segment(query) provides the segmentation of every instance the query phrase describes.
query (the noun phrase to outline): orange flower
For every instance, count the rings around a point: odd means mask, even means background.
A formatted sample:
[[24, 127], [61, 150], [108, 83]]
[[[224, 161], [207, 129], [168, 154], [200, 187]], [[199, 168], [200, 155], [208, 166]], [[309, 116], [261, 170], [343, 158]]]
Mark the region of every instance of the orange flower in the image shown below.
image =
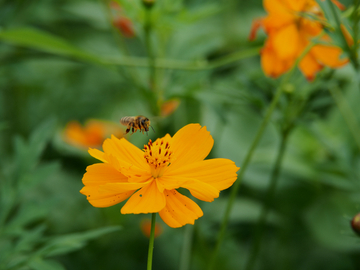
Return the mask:
[[107, 136], [113, 133], [122, 138], [123, 134], [121, 129], [115, 124], [103, 121], [95, 120], [89, 120], [83, 128], [80, 123], [76, 121], [72, 121], [67, 124], [65, 128], [63, 136], [65, 141], [70, 144], [79, 147], [84, 148], [95, 147], [99, 147]]
[[[151, 226], [151, 220], [149, 219], [143, 219], [141, 223], [141, 229], [143, 233], [146, 237], [150, 238]], [[155, 238], [157, 237], [161, 234], [163, 229], [161, 225], [157, 222], [156, 221], [155, 226], [154, 236]]]
[[180, 104], [180, 100], [176, 98], [172, 99], [171, 99], [165, 102], [161, 105], [161, 116], [166, 117], [170, 115], [177, 109]]
[[105, 141], [103, 145], [104, 152], [96, 149], [89, 149], [89, 154], [103, 162], [88, 166], [82, 181], [85, 186], [80, 192], [87, 196], [89, 203], [96, 207], [108, 207], [119, 203], [129, 198], [121, 210], [122, 214], [154, 213], [158, 212], [163, 221], [171, 227], [180, 227], [186, 224], [194, 224], [194, 221], [204, 214], [196, 203], [176, 190], [181, 187], [189, 190], [192, 195], [198, 199], [210, 202], [219, 196], [219, 192], [231, 186], [237, 178], [238, 167], [230, 160], [221, 158], [217, 159], [204, 160], [211, 150], [213, 145], [213, 139], [209, 132], [198, 124], [189, 124], [181, 129], [172, 137], [168, 134], [154, 142], [150, 140], [142, 151], [123, 138], [119, 139], [113, 136]]
[[320, 38], [322, 43], [313, 46], [300, 62], [298, 66], [307, 79], [312, 80], [317, 72], [321, 70], [325, 65], [334, 68], [342, 66], [348, 62], [348, 59], [341, 59], [342, 50], [338, 47], [332, 45], [330, 37], [323, 32], [325, 18], [318, 4], [313, 0], [264, 0], [264, 6], [268, 13], [268, 16], [254, 22], [250, 36], [253, 40], [256, 31], [261, 24], [267, 34], [268, 38], [261, 53], [261, 61], [263, 69], [266, 75], [274, 77], [278, 77], [287, 71], [292, 67], [296, 60], [310, 43], [313, 38]]
[[113, 24], [125, 37], [130, 38], [135, 36], [135, 34], [132, 21], [124, 15], [124, 13], [122, 9], [118, 3], [114, 1], [110, 1], [110, 7], [112, 11], [113, 23]]

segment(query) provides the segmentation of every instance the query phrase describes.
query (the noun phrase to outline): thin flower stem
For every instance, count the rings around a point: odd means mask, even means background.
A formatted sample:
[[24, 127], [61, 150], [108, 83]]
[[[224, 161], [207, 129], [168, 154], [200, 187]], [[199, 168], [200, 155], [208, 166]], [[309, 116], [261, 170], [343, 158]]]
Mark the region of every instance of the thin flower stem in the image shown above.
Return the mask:
[[[233, 63], [238, 61], [258, 55], [260, 50], [260, 47], [239, 51], [212, 61], [208, 62], [204, 60], [192, 61], [177, 60], [173, 59], [168, 59], [154, 58], [154, 67], [157, 69], [164, 69], [183, 70], [194, 71], [209, 70]], [[132, 67], [149, 68], [150, 64], [148, 58], [136, 57], [117, 57], [112, 56], [111, 58], [103, 58], [101, 61], [102, 64], [109, 65], [114, 65]]]
[[357, 120], [349, 105], [344, 97], [338, 87], [330, 87], [329, 90], [337, 105], [341, 114], [345, 121], [360, 151], [360, 128]]
[[192, 239], [194, 231], [194, 226], [188, 225], [189, 226], [185, 226], [184, 236], [182, 248], [181, 253], [180, 265], [179, 270], [188, 270], [190, 265], [191, 253], [192, 243]]
[[[115, 41], [118, 46], [119, 51], [127, 57], [129, 58], [130, 53], [126, 45], [123, 35], [122, 35], [120, 30], [117, 29], [113, 23], [112, 13], [110, 5], [110, 0], [99, 0], [99, 3], [103, 6], [109, 24]], [[117, 67], [119, 71], [124, 77], [130, 81], [143, 93], [145, 92], [144, 87], [140, 84], [138, 79], [137, 79], [139, 76], [136, 69], [125, 69], [126, 65], [117, 65]], [[107, 65], [109, 64], [104, 60], [101, 60], [100, 63]]]
[[155, 61], [154, 50], [152, 46], [151, 37], [152, 27], [151, 14], [152, 6], [149, 6], [145, 5], [145, 22], [144, 27], [145, 39], [145, 43], [148, 54], [148, 58], [149, 78], [149, 86], [152, 91], [155, 92], [156, 86], [156, 70]]
[[279, 86], [268, 110], [255, 137], [255, 138], [251, 145], [250, 149], [247, 154], [241, 168], [238, 176], [238, 180], [233, 185], [224, 216], [218, 236], [217, 242], [215, 247], [213, 255], [210, 260], [210, 265], [209, 270], [214, 269], [215, 265], [216, 258], [223, 240], [228, 222], [231, 210], [237, 194], [244, 174], [255, 150], [271, 117], [272, 114], [275, 109], [278, 102], [283, 91], [283, 87]]
[[256, 228], [255, 241], [251, 248], [250, 255], [249, 259], [245, 267], [245, 270], [249, 270], [253, 269], [255, 263], [260, 249], [262, 237], [263, 236], [265, 223], [269, 212], [271, 203], [274, 196], [277, 184], [279, 177], [281, 166], [283, 159], [288, 139], [289, 131], [289, 130], [283, 132], [281, 136], [281, 140], [278, 152], [270, 180], [270, 184], [267, 189], [266, 194], [265, 200], [258, 220]]
[[337, 25], [338, 31], [340, 31], [343, 42], [343, 46], [344, 48], [347, 52], [349, 56], [349, 58], [355, 70], [358, 70], [359, 69], [359, 65], [357, 57], [357, 45], [355, 42], [353, 47], [351, 48], [347, 41], [344, 33], [341, 28], [341, 21], [337, 11], [336, 10], [335, 4], [331, 1], [329, 0], [328, 2], [331, 10], [335, 19], [335, 21]]
[[231, 211], [237, 194], [241, 184], [243, 176], [251, 160], [253, 154], [264, 132], [267, 125], [270, 120], [271, 116], [275, 109], [282, 94], [283, 90], [292, 74], [295, 69], [303, 58], [310, 50], [315, 44], [311, 42], [304, 50], [292, 67], [284, 76], [279, 86], [278, 87], [270, 105], [253, 141], [243, 163], [237, 180], [234, 184], [231, 190], [230, 196], [227, 204], [215, 247], [213, 254], [210, 260], [209, 267], [208, 269], [210, 270], [214, 269], [216, 261], [217, 256], [221, 245], [224, 238]]
[[149, 241], [148, 257], [147, 266], [147, 270], [151, 270], [152, 268], [152, 261], [153, 255], [154, 243], [155, 233], [156, 217], [156, 213], [152, 213], [151, 228], [150, 236]]
[[359, 45], [358, 38], [359, 25], [360, 17], [360, 9], [359, 11], [360, 5], [360, 0], [355, 0], [354, 3], [354, 8], [352, 16], [353, 18], [353, 31], [354, 47], [353, 49], [356, 53]]

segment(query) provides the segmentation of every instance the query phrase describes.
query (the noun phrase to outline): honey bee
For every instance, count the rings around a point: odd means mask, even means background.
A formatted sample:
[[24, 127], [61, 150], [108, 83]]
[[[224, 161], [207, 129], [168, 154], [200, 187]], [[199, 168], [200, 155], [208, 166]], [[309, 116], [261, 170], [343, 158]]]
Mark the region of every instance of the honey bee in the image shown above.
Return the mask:
[[132, 131], [131, 135], [137, 131], [139, 129], [144, 135], [144, 130], [148, 135], [149, 127], [150, 127], [154, 130], [150, 124], [150, 120], [146, 117], [141, 115], [137, 116], [127, 116], [123, 117], [120, 119], [120, 123], [125, 126], [127, 126], [126, 133], [126, 134], [132, 130]]

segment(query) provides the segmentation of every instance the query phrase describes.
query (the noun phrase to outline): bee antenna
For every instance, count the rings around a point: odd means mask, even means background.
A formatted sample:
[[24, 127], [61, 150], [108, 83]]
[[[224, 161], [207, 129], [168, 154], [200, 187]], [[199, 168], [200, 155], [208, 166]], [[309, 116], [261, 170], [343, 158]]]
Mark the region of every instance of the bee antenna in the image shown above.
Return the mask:
[[155, 131], [153, 127], [151, 126], [150, 126], [154, 132], [155, 134]]

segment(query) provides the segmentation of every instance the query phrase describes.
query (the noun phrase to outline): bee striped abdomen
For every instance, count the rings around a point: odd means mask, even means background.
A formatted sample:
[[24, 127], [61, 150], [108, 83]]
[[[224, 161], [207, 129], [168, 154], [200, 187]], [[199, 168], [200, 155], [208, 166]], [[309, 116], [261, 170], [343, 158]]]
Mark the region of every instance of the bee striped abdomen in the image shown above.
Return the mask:
[[146, 133], [149, 129], [150, 124], [150, 120], [147, 117], [139, 115], [140, 116], [126, 116], [121, 118], [120, 121], [121, 124], [127, 127], [126, 131], [126, 135], [130, 130], [132, 130], [132, 134], [136, 132], [139, 129], [143, 134], [145, 130]]

